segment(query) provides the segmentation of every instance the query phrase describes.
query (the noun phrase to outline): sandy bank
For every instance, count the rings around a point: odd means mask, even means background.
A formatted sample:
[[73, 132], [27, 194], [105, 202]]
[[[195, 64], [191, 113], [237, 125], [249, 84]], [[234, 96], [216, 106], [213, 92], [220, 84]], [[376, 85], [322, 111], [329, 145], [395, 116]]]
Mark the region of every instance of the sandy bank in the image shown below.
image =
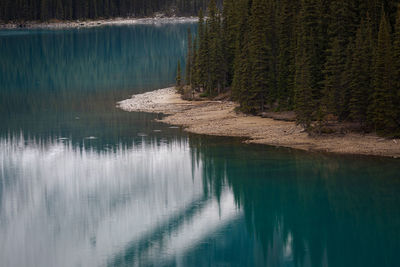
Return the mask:
[[287, 147], [312, 151], [320, 151], [347, 154], [356, 154], [395, 157], [400, 157], [400, 140], [390, 140], [381, 138], [375, 135], [348, 134], [341, 136], [334, 135], [322, 136], [316, 138], [308, 136], [301, 127], [292, 122], [280, 121], [268, 118], [264, 118], [235, 112], [236, 103], [228, 101], [186, 101], [181, 99], [179, 94], [175, 93], [174, 88], [167, 88], [132, 96], [132, 98], [119, 102], [116, 106], [127, 111], [136, 111], [169, 114], [161, 121], [166, 123], [185, 127], [186, 131], [194, 133], [221, 136], [246, 137], [248, 143], [266, 144], [269, 145]]
[[87, 28], [103, 26], [112, 25], [134, 25], [151, 24], [158, 25], [172, 23], [193, 23], [198, 21], [198, 17], [150, 17], [148, 18], [118, 18], [108, 19], [88, 20], [82, 21], [78, 20], [74, 21], [53, 21], [47, 22], [33, 21], [29, 21], [21, 23], [15, 22], [3, 24], [0, 23], [0, 29], [15, 29], [19, 28], [36, 29], [52, 29], [75, 28]]

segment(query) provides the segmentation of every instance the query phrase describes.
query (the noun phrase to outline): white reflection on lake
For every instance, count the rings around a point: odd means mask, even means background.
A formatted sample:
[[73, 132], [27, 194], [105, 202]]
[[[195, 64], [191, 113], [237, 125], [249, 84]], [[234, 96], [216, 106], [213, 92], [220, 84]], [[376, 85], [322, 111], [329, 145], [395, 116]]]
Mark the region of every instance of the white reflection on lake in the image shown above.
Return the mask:
[[74, 145], [68, 140], [51, 139], [47, 141], [27, 140], [22, 137], [0, 138], [0, 257], [4, 266], [99, 266], [111, 264], [128, 250], [135, 250], [138, 254], [133, 261], [151, 264], [165, 263], [182, 255], [215, 231], [240, 216], [240, 212], [235, 205], [232, 192], [225, 188], [218, 203], [214, 198], [204, 195], [202, 179], [201, 166], [193, 167], [187, 140], [159, 144], [148, 142], [135, 143], [129, 147], [121, 145], [114, 150], [100, 151], [93, 149], [83, 149]]

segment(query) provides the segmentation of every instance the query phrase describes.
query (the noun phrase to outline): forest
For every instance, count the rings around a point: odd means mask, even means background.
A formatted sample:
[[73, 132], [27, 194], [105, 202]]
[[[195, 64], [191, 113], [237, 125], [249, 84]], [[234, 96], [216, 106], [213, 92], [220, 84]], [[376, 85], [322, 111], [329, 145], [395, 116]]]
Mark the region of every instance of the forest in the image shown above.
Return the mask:
[[214, 0], [211, 0], [206, 13], [200, 10], [197, 35], [188, 34], [188, 51], [186, 64], [185, 85], [210, 97], [231, 88], [232, 98], [240, 104], [240, 111], [257, 114], [267, 111], [294, 111], [298, 122], [306, 129], [319, 133], [328, 122], [347, 123], [358, 126], [359, 130], [367, 132], [373, 131], [385, 136], [400, 136], [400, 9], [399, 0], [224, 0], [222, 9]]
[[152, 15], [156, 12], [163, 12], [169, 15], [196, 15], [200, 8], [206, 9], [207, 0], [0, 0], [0, 21], [27, 21], [37, 20], [46, 21], [51, 19], [66, 20], [88, 19], [118, 17], [139, 17]]

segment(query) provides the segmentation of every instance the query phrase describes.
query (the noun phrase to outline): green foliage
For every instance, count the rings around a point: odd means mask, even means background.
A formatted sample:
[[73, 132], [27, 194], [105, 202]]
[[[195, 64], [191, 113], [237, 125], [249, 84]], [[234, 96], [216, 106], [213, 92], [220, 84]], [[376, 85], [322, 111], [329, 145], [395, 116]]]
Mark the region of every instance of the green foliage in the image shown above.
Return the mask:
[[396, 115], [397, 113], [396, 120], [397, 124], [400, 125], [400, 3], [398, 6], [396, 21], [393, 45], [393, 49], [394, 71], [394, 83], [395, 81], [394, 88], [394, 96], [395, 100], [394, 102], [394, 106], [396, 109]]
[[193, 51], [192, 34], [190, 28], [188, 28], [188, 50], [186, 58], [185, 81], [186, 85], [191, 85], [192, 83], [192, 79], [191, 74], [192, 76], [191, 70], [193, 62]]
[[198, 44], [197, 46], [198, 40], [196, 36], [195, 37], [192, 46], [192, 62], [190, 70], [191, 82], [191, 87], [195, 89], [196, 90], [198, 90], [199, 84], [199, 80], [198, 73], [199, 75], [198, 66]]
[[378, 35], [378, 39], [374, 62], [373, 90], [372, 101], [369, 111], [371, 120], [376, 131], [385, 134], [396, 129], [398, 126], [396, 122], [396, 110], [394, 104], [395, 95], [394, 90], [394, 69], [392, 49], [390, 34], [390, 26], [387, 19], [386, 14], [382, 11], [381, 21]]
[[250, 94], [249, 89], [251, 85], [251, 64], [249, 56], [249, 26], [248, 19], [250, 11], [248, 1], [244, 0], [239, 2], [240, 10], [244, 10], [244, 14], [239, 17], [238, 28], [235, 51], [234, 68], [234, 73], [232, 85], [232, 94], [234, 99], [239, 102], [241, 110], [245, 112], [250, 112], [254, 111], [254, 107], [252, 105], [250, 100], [252, 96]]
[[181, 72], [181, 68], [180, 59], [177, 64], [177, 68], [176, 83], [176, 87], [179, 91], [182, 87], [182, 83]]
[[197, 69], [198, 73], [197, 74], [199, 85], [203, 90], [206, 89], [207, 84], [208, 80], [209, 65], [208, 62], [209, 58], [208, 39], [208, 29], [204, 23], [204, 18], [202, 10], [200, 10], [199, 14], [198, 33], [199, 47], [197, 55]]
[[326, 76], [324, 82], [325, 87], [324, 90], [323, 98], [324, 111], [329, 114], [333, 114], [340, 117], [343, 107], [343, 102], [341, 102], [341, 94], [344, 89], [343, 86], [342, 74], [344, 69], [345, 62], [343, 47], [340, 46], [340, 42], [338, 38], [334, 38], [332, 46], [328, 51], [329, 55], [326, 62], [324, 72]]
[[226, 85], [230, 85], [232, 83], [233, 75], [233, 69], [235, 54], [237, 31], [238, 26], [237, 19], [238, 15], [234, 5], [234, 0], [226, 0], [222, 3], [224, 4], [223, 8], [222, 21], [222, 39], [223, 37], [222, 43], [223, 47], [222, 51], [223, 55], [223, 60], [222, 65], [223, 63], [224, 79]]
[[350, 117], [353, 121], [357, 121], [363, 124], [367, 124], [367, 109], [370, 104], [370, 97], [372, 90], [372, 68], [371, 70], [373, 52], [372, 29], [371, 21], [368, 15], [366, 20], [362, 20], [356, 35], [355, 48], [352, 57], [352, 65], [350, 70], [351, 80], [349, 85], [351, 94], [350, 105]]
[[295, 22], [295, 7], [290, 0], [283, 0], [281, 4], [278, 17], [277, 33], [279, 45], [278, 46], [278, 54], [277, 73], [278, 71], [277, 82], [278, 92], [277, 97], [279, 105], [282, 109], [293, 109], [294, 87], [295, 63], [296, 40], [294, 30]]
[[267, 29], [269, 25], [267, 21], [267, 2], [264, 0], [253, 0], [251, 11], [249, 39], [249, 47], [251, 70], [251, 82], [249, 88], [249, 92], [251, 97], [250, 104], [255, 107], [259, 106], [260, 110], [263, 111], [265, 102], [271, 93], [270, 90], [272, 88], [270, 78], [272, 72], [270, 68], [271, 53], [271, 49], [268, 45], [267, 38]]
[[[198, 45], [189, 52], [193, 54], [191, 63], [192, 86], [205, 92], [209, 95], [214, 95], [220, 92], [221, 88], [230, 87], [232, 91], [232, 96], [240, 105], [240, 111], [255, 113], [261, 112], [266, 108], [271, 111], [280, 110], [295, 110], [298, 123], [309, 129], [315, 125], [323, 123], [324, 119], [359, 122], [366, 130], [372, 125], [380, 134], [398, 132], [400, 127], [400, 47], [400, 11], [396, 14], [397, 1], [375, 0], [236, 0], [225, 0], [220, 11], [216, 2], [212, 0], [207, 11], [207, 19], [200, 13], [197, 41]], [[395, 23], [393, 35], [390, 25]], [[385, 12], [380, 12], [382, 6]]]
[[295, 109], [297, 116], [297, 122], [305, 128], [307, 129], [310, 127], [313, 117], [314, 119], [315, 103], [313, 93], [313, 86], [311, 70], [311, 55], [307, 51], [305, 46], [301, 47], [299, 44], [296, 60], [296, 70], [295, 74], [294, 95]]
[[222, 64], [221, 66], [222, 58], [222, 45], [221, 32], [220, 28], [221, 24], [220, 18], [220, 14], [217, 8], [215, 0], [211, 0], [209, 5], [207, 25], [207, 36], [208, 66], [207, 78], [206, 78], [205, 82], [207, 85], [207, 90], [210, 95], [214, 95], [220, 92], [221, 87], [224, 83], [222, 80]]

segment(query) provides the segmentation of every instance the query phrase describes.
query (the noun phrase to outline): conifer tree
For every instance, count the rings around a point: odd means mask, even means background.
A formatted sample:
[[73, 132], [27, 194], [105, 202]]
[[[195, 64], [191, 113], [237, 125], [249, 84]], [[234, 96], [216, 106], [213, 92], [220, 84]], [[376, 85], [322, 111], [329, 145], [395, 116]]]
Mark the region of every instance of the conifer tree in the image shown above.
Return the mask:
[[181, 80], [181, 68], [180, 59], [177, 64], [177, 69], [176, 82], [176, 86], [177, 90], [181, 90], [182, 81]]
[[296, 59], [295, 91], [294, 97], [295, 103], [295, 109], [297, 116], [297, 123], [304, 127], [306, 130], [310, 128], [313, 119], [315, 106], [312, 104], [314, 103], [313, 99], [312, 76], [310, 70], [310, 58], [307, 54], [307, 50], [303, 47], [299, 47], [298, 53]]
[[193, 52], [192, 59], [192, 65], [190, 70], [191, 74], [191, 86], [194, 90], [198, 90], [199, 83], [198, 72], [199, 74], [198, 67], [198, 48], [197, 46], [198, 40], [197, 36], [195, 36], [193, 41], [192, 54]]
[[185, 83], [186, 85], [190, 85], [192, 84], [191, 77], [191, 70], [193, 62], [193, 50], [192, 52], [193, 47], [192, 40], [192, 36], [190, 28], [188, 28], [188, 34], [187, 32], [188, 37], [186, 38], [188, 38], [187, 43], [188, 41], [187, 53], [186, 60], [185, 79]]
[[248, 0], [243, 0], [239, 2], [239, 9], [244, 11], [243, 12], [239, 19], [238, 25], [238, 34], [236, 42], [235, 56], [234, 65], [234, 74], [232, 86], [232, 93], [235, 100], [239, 102], [240, 108], [243, 112], [250, 112], [254, 111], [254, 107], [252, 106], [251, 99], [252, 98], [249, 92], [249, 89], [251, 85], [251, 64], [249, 54], [249, 26], [248, 21], [249, 13], [249, 4]]
[[309, 103], [313, 105], [320, 102], [321, 94], [321, 86], [324, 80], [324, 76], [322, 71], [324, 63], [322, 59], [323, 49], [320, 45], [321, 41], [323, 38], [320, 27], [320, 16], [318, 8], [318, 0], [302, 0], [298, 22], [300, 25], [298, 44], [305, 47], [305, 54], [307, 55], [308, 59], [310, 78], [310, 85], [312, 89], [313, 99], [311, 100], [315, 103]]
[[267, 23], [265, 27], [266, 34], [267, 38], [267, 43], [269, 58], [269, 67], [268, 65], [269, 70], [267, 76], [268, 84], [268, 88], [266, 98], [266, 102], [272, 105], [276, 104], [278, 94], [277, 89], [277, 77], [278, 53], [279, 49], [278, 48], [279, 43], [277, 37], [277, 29], [276, 31], [277, 24], [277, 20], [276, 16], [277, 5], [275, 0], [266, 0], [266, 4], [267, 8], [266, 9]]
[[356, 34], [355, 47], [352, 57], [352, 67], [350, 71], [351, 79], [349, 86], [351, 94], [350, 105], [350, 118], [354, 121], [361, 122], [363, 125], [367, 123], [367, 109], [370, 103], [370, 97], [372, 89], [372, 71], [371, 67], [372, 61], [372, 26], [368, 14], [366, 19], [361, 21], [361, 24]]
[[351, 82], [353, 78], [352, 77], [351, 71], [353, 63], [352, 57], [354, 53], [355, 48], [355, 44], [354, 40], [350, 36], [348, 46], [347, 44], [345, 55], [346, 55], [345, 60], [345, 69], [343, 73], [342, 74], [342, 84], [343, 88], [342, 88], [339, 101], [342, 103], [339, 106], [340, 110], [339, 111], [339, 117], [342, 121], [349, 120], [350, 110], [351, 88], [350, 89]]
[[396, 114], [393, 101], [394, 97], [393, 89], [394, 87], [394, 71], [392, 49], [390, 34], [390, 27], [386, 15], [382, 9], [381, 21], [378, 36], [378, 40], [374, 62], [374, 71], [373, 84], [374, 90], [372, 96], [372, 102], [369, 111], [373, 126], [377, 132], [385, 134], [396, 129], [397, 127], [395, 118], [397, 114]]
[[322, 79], [322, 74], [318, 55], [320, 52], [315, 41], [321, 37], [317, 33], [319, 30], [318, 16], [315, 3], [313, 0], [302, 0], [301, 4], [301, 8], [298, 20], [299, 24], [298, 32], [296, 61], [295, 84], [294, 88], [295, 92], [294, 104], [298, 123], [307, 128], [311, 125], [311, 121], [315, 118], [315, 111], [319, 110], [320, 90], [320, 86]]
[[48, 10], [47, 1], [45, 0], [41, 0], [40, 17], [41, 20], [44, 21], [48, 19]]
[[348, 59], [346, 52], [349, 41], [354, 34], [356, 24], [353, 5], [354, 0], [334, 0], [330, 2], [329, 23], [329, 29], [328, 34], [330, 42], [324, 67], [324, 92], [323, 90], [324, 99], [323, 103], [325, 112], [327, 113], [336, 115], [339, 119], [345, 119], [346, 115], [348, 98], [345, 97], [347, 88], [344, 80], [343, 79], [347, 73], [346, 66], [346, 59]]
[[333, 114], [339, 117], [343, 108], [342, 106], [343, 104], [340, 100], [340, 96], [344, 89], [342, 78], [342, 75], [344, 71], [345, 62], [343, 61], [345, 60], [343, 48], [340, 44], [339, 40], [337, 37], [333, 39], [332, 47], [327, 51], [329, 51], [329, 55], [326, 62], [324, 72], [325, 75], [323, 97], [323, 105], [324, 113], [329, 114]]
[[198, 66], [197, 67], [198, 73], [197, 75], [199, 84], [203, 89], [204, 90], [207, 84], [208, 80], [208, 59], [209, 54], [208, 47], [208, 43], [207, 28], [205, 24], [204, 23], [204, 18], [202, 10], [200, 10], [199, 14], [198, 33], [199, 47], [197, 57], [197, 62]]
[[233, 69], [235, 53], [235, 47], [237, 35], [237, 10], [235, 9], [234, 0], [224, 0], [223, 5], [222, 31], [223, 45], [222, 43], [223, 48], [222, 53], [223, 51], [223, 69], [225, 78], [225, 82], [228, 86], [232, 83], [233, 75]]
[[64, 19], [62, 18], [64, 18], [63, 13], [63, 7], [61, 1], [62, 0], [57, 0], [56, 3], [56, 17]]
[[208, 16], [207, 23], [207, 34], [208, 60], [208, 69], [207, 82], [208, 92], [211, 96], [217, 92], [213, 91], [218, 88], [219, 92], [221, 85], [221, 50], [220, 43], [221, 39], [220, 32], [220, 27], [219, 12], [218, 12], [215, 0], [211, 0], [209, 4]]
[[290, 0], [283, 0], [281, 4], [279, 12], [278, 35], [279, 42], [278, 71], [277, 83], [278, 91], [278, 101], [280, 109], [291, 109], [293, 105], [293, 95], [295, 66], [295, 39], [294, 28], [295, 18], [294, 9], [295, 7]]
[[272, 71], [269, 67], [270, 65], [270, 47], [267, 46], [267, 34], [266, 29], [268, 26], [267, 19], [267, 5], [266, 0], [253, 0], [251, 12], [250, 25], [249, 50], [250, 54], [251, 68], [251, 81], [250, 89], [251, 105], [258, 108], [263, 112], [265, 101], [269, 92], [267, 91], [271, 84], [269, 78]]
[[396, 20], [394, 36], [393, 48], [394, 70], [394, 81], [395, 101], [394, 105], [396, 108], [396, 112], [397, 114], [396, 119], [398, 127], [400, 124], [400, 4], [398, 4], [398, 7]]

